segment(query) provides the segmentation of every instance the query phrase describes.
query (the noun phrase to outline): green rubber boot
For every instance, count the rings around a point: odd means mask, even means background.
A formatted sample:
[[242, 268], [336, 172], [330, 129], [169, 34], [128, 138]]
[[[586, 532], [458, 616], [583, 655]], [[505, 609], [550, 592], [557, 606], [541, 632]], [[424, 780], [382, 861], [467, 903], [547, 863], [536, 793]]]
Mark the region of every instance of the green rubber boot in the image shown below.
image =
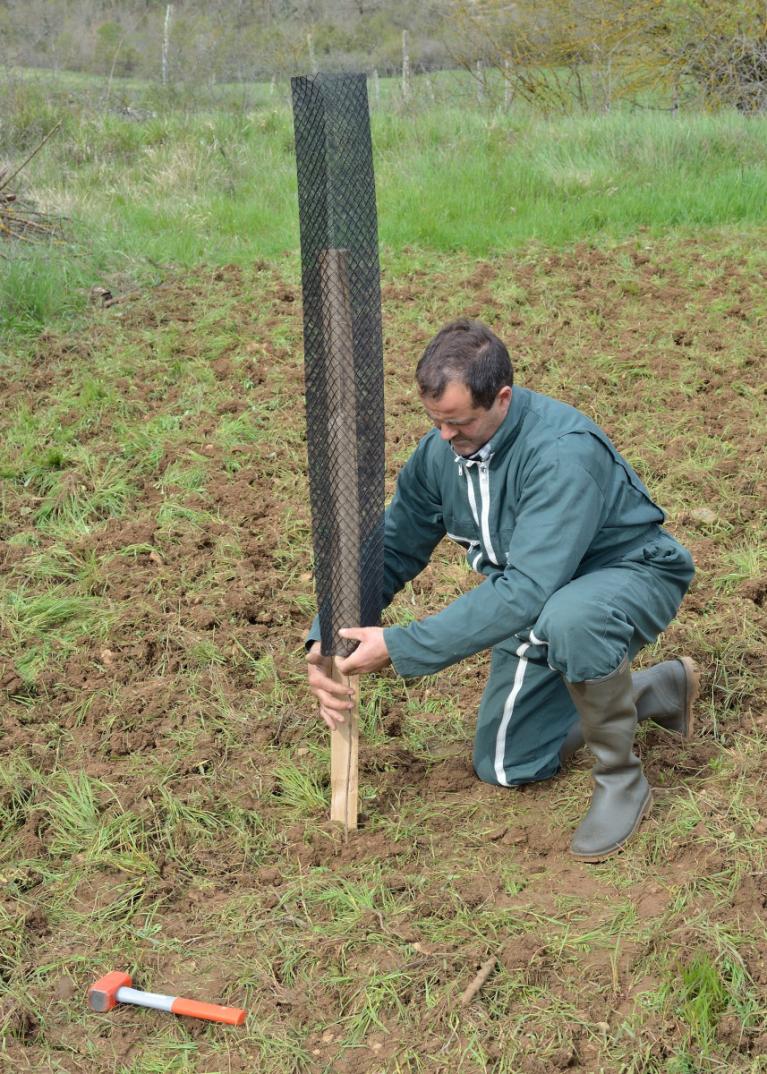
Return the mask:
[[[681, 657], [632, 673], [632, 688], [638, 723], [651, 720], [668, 731], [687, 739], [693, 735], [693, 719], [692, 706], [699, 693], [700, 674], [694, 661], [688, 657]], [[585, 744], [580, 721], [576, 721], [570, 729], [560, 751], [561, 764], [565, 765], [577, 750]]]
[[589, 862], [602, 861], [622, 850], [652, 806], [652, 792], [642, 771], [641, 762], [632, 750], [637, 720], [629, 662], [625, 659], [617, 670], [603, 679], [566, 685], [579, 715], [586, 743], [597, 761], [592, 771], [594, 789], [589, 810], [573, 836], [570, 849], [576, 859]]

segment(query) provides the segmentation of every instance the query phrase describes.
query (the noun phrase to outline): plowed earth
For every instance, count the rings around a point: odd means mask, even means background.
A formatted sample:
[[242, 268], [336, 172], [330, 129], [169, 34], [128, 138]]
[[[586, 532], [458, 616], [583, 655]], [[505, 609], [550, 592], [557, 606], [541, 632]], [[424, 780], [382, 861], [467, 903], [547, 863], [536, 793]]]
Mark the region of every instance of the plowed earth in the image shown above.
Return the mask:
[[[518, 381], [576, 404], [604, 426], [669, 512], [668, 527], [693, 550], [699, 575], [678, 619], [644, 663], [685, 651], [704, 672], [695, 738], [682, 744], [655, 728], [640, 731], [640, 751], [657, 793], [655, 810], [625, 854], [597, 867], [572, 862], [566, 846], [590, 795], [587, 757], [548, 783], [510, 792], [478, 783], [470, 764], [472, 724], [487, 668], [483, 656], [430, 680], [405, 683], [388, 673], [365, 685], [361, 763], [363, 826], [347, 841], [327, 824], [328, 745], [304, 685], [302, 637], [312, 612], [311, 538], [304, 456], [300, 307], [294, 263], [201, 270], [98, 311], [77, 330], [48, 332], [0, 366], [3, 440], [2, 813], [0, 968], [4, 1060], [19, 1071], [460, 1071], [464, 1072], [764, 1070], [767, 967], [764, 774], [767, 557], [765, 509], [767, 259], [752, 238], [709, 236], [702, 242], [645, 240], [555, 253], [536, 247], [485, 263], [407, 251], [384, 270], [389, 482], [426, 427], [410, 378], [420, 348], [441, 323], [464, 312], [488, 320], [511, 345]], [[247, 1027], [224, 1029], [135, 1009], [89, 1015], [82, 1000], [89, 981], [116, 967], [132, 970], [140, 987], [247, 1006]], [[395, 622], [427, 614], [475, 582], [447, 548], [389, 612]], [[496, 955], [495, 971], [465, 1010], [458, 999], [484, 960]]]

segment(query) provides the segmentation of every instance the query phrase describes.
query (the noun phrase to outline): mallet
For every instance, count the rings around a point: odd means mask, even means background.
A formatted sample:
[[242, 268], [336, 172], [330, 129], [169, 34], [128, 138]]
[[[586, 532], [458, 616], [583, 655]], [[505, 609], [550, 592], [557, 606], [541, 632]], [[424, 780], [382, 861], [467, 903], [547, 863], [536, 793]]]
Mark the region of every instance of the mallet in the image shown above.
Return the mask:
[[119, 1003], [131, 1004], [171, 1013], [232, 1025], [243, 1025], [247, 1013], [241, 1009], [133, 989], [131, 976], [123, 972], [115, 971], [105, 975], [90, 987], [87, 994], [88, 1004], [92, 1010], [100, 1013], [112, 1009]]

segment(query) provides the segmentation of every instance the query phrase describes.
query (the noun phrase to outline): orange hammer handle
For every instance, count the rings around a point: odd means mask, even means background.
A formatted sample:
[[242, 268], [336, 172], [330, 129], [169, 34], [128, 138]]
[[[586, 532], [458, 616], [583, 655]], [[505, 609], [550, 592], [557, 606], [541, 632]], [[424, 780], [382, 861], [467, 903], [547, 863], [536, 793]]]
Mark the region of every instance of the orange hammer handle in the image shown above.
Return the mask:
[[237, 1026], [244, 1024], [246, 1013], [243, 1009], [228, 1007], [210, 1003], [180, 998], [174, 999], [171, 1008], [172, 1013]]

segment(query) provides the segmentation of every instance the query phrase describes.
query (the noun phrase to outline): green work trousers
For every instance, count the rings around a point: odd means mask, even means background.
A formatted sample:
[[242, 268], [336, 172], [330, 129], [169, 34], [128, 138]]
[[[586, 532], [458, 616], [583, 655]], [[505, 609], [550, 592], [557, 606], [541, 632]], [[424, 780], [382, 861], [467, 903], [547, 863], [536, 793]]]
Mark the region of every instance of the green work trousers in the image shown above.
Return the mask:
[[674, 617], [695, 573], [690, 553], [662, 529], [657, 537], [614, 564], [580, 575], [552, 595], [534, 625], [493, 647], [490, 675], [479, 710], [473, 760], [476, 773], [485, 782], [508, 786], [550, 778], [560, 769], [559, 751], [570, 726], [578, 718], [563, 680], [581, 682], [602, 678], [617, 669], [625, 656], [631, 660], [643, 646], [655, 640]]

